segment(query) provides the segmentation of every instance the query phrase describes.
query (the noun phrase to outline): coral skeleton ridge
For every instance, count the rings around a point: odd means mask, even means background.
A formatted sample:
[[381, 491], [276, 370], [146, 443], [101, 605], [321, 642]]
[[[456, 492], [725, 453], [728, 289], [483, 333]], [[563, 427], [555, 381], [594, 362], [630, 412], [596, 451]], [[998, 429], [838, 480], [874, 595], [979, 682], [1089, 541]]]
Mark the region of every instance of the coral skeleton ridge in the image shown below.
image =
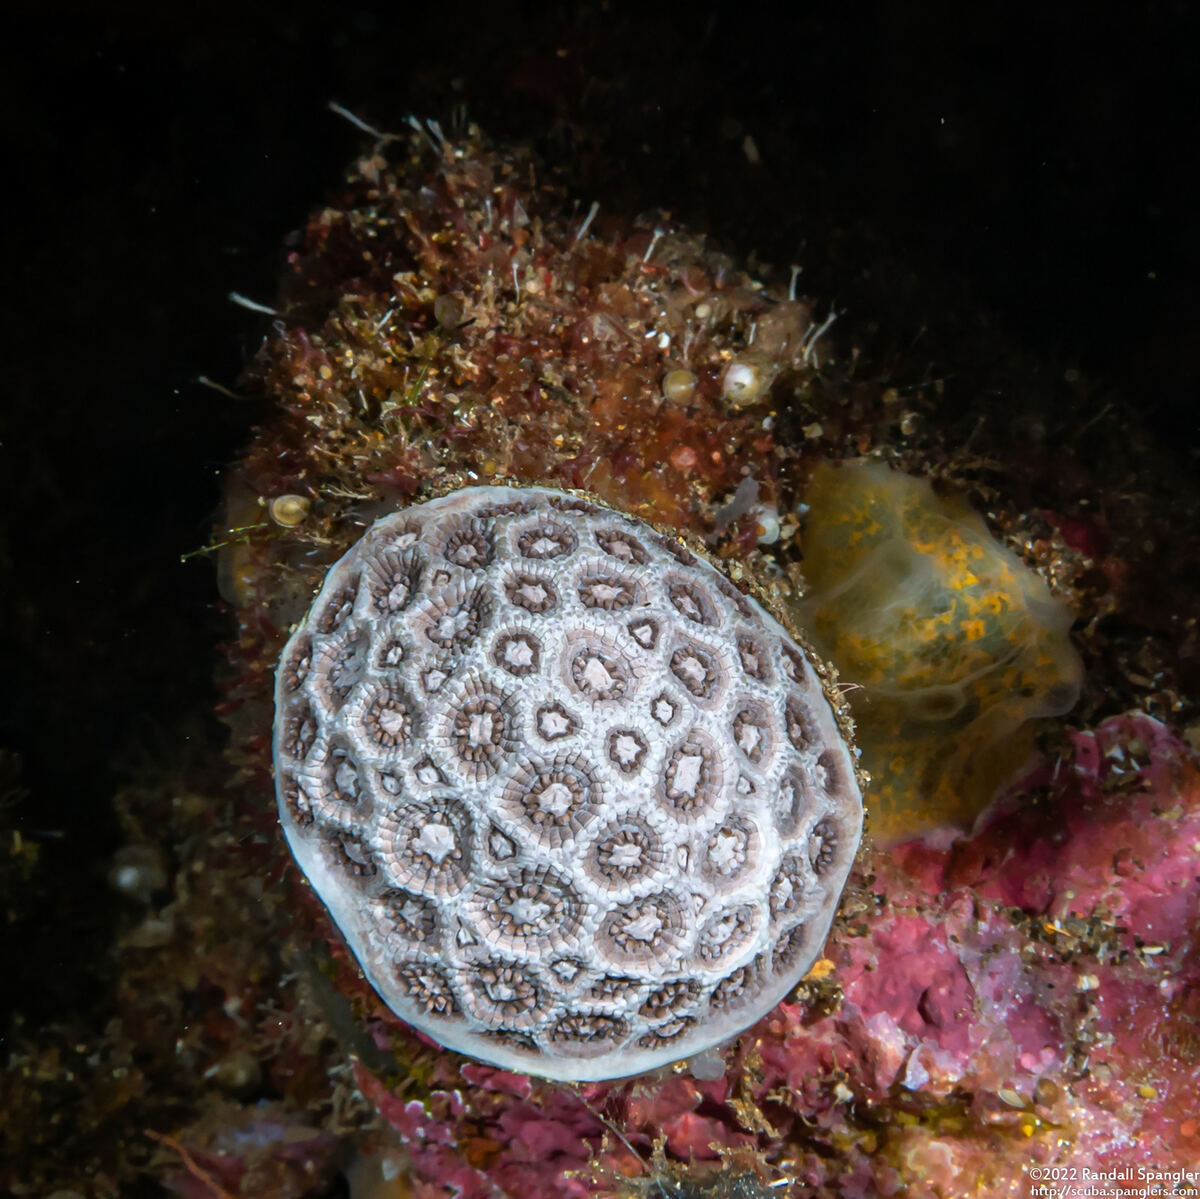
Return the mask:
[[378, 993], [398, 1015], [445, 1046], [507, 1068], [559, 1079], [595, 1080], [638, 1074], [722, 1043], [766, 1014], [793, 988], [819, 954], [860, 839], [862, 810], [852, 757], [808, 655], [765, 610], [708, 563], [640, 521], [562, 492], [541, 488], [475, 487], [400, 511], [377, 521], [335, 566], [282, 654], [277, 675], [274, 751], [280, 816], [291, 850]]

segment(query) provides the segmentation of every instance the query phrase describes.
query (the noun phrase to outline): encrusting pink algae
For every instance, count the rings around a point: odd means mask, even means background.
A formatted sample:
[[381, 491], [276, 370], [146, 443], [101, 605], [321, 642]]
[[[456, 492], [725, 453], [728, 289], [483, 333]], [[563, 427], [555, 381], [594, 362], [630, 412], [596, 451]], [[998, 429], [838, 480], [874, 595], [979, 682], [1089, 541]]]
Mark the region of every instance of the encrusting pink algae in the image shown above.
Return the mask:
[[[151, 1174], [181, 1197], [321, 1195], [342, 1171], [354, 1196], [552, 1199], [561, 1196], [1011, 1196], [1029, 1194], [1040, 1169], [1162, 1171], [1170, 1187], [1200, 1162], [1200, 768], [1178, 713], [1190, 624], [1157, 615], [1179, 592], [1146, 586], [1160, 506], [1124, 499], [1099, 512], [1082, 498], [1094, 481], [996, 436], [987, 464], [969, 451], [933, 387], [908, 396], [836, 336], [825, 307], [795, 293], [795, 274], [758, 280], [662, 213], [630, 222], [581, 200], [530, 150], [492, 145], [474, 128], [452, 141], [435, 127], [381, 140], [352, 167], [340, 192], [291, 239], [277, 310], [243, 384], [272, 406], [228, 480], [218, 549], [221, 589], [237, 623], [222, 682], [236, 779], [219, 797], [126, 795], [121, 812], [133, 845], [148, 844], [151, 825], [180, 846], [178, 867], [152, 859], [171, 897], [128, 932], [115, 1026], [179, 1061], [200, 1088], [193, 1109], [150, 1114]], [[842, 730], [857, 720], [866, 830], [827, 940], [807, 975], [767, 1014], [728, 1042], [632, 1078], [558, 1082], [464, 1057], [403, 1023], [377, 995], [288, 852], [272, 801], [273, 687], [281, 652], [335, 563], [380, 519], [468, 487], [542, 487], [643, 521], [681, 556], [711, 557], [729, 580], [728, 604], [749, 594], [833, 663], [820, 680]], [[128, 1103], [144, 1084], [135, 1051], [113, 1050], [109, 1103]], [[327, 809], [352, 803], [353, 785], [331, 740]], [[490, 1003], [521, 1002], [520, 980], [496, 975]], [[1140, 641], [1105, 622], [1115, 612], [1147, 632]], [[326, 661], [330, 687], [357, 660]], [[361, 876], [372, 862], [346, 850]]]

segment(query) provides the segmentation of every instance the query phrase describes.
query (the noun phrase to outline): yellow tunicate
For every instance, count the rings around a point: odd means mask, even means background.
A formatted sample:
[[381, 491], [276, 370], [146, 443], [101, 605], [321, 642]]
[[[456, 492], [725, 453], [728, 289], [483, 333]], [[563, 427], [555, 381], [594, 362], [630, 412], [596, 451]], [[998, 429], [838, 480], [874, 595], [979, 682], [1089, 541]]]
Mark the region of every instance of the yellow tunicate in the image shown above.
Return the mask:
[[819, 651], [837, 666], [844, 682], [861, 685], [849, 691], [865, 768], [872, 774], [870, 829], [885, 842], [947, 824], [966, 827], [1029, 757], [1038, 719], [1067, 712], [1078, 697], [1082, 668], [1068, 636], [1073, 614], [1017, 556], [994, 540], [980, 516], [961, 499], [938, 497], [927, 481], [904, 475], [875, 460], [817, 466], [806, 498], [810, 511], [803, 537], [804, 571], [810, 589], [797, 615]]

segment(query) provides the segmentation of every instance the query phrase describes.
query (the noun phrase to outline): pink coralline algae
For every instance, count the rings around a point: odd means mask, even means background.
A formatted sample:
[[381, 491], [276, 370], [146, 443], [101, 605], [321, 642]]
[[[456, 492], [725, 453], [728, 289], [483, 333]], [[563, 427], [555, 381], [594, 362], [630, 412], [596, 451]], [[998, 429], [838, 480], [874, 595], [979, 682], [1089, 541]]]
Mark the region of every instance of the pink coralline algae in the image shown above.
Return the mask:
[[487, 1067], [431, 1060], [425, 1098], [405, 1101], [362, 1066], [359, 1084], [403, 1137], [418, 1178], [471, 1195], [608, 1195], [602, 1180], [627, 1177], [630, 1195], [643, 1170], [627, 1146], [646, 1152], [658, 1141], [677, 1160], [736, 1164], [754, 1159], [764, 1179], [787, 1179], [828, 1196], [1024, 1194], [1032, 1167], [1185, 1169], [1200, 1160], [1200, 1132], [1195, 1097], [1200, 1091], [1200, 870], [1200, 770], [1185, 746], [1153, 719], [1132, 714], [1073, 735], [1069, 751], [992, 809], [979, 832], [941, 849], [919, 840], [861, 860], [851, 899], [823, 960], [796, 993], [738, 1041], [724, 1078], [704, 1083], [686, 1075], [568, 1091]]

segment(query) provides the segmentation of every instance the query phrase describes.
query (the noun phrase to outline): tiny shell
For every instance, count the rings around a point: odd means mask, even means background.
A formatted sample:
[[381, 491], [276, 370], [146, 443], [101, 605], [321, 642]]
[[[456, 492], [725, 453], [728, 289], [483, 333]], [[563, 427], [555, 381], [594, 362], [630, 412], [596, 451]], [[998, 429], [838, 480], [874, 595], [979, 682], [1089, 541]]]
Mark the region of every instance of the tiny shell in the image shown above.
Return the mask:
[[290, 528], [299, 525], [306, 519], [311, 507], [311, 501], [305, 496], [294, 494], [286, 494], [275, 497], [269, 504], [269, 513], [272, 520], [281, 527]]

